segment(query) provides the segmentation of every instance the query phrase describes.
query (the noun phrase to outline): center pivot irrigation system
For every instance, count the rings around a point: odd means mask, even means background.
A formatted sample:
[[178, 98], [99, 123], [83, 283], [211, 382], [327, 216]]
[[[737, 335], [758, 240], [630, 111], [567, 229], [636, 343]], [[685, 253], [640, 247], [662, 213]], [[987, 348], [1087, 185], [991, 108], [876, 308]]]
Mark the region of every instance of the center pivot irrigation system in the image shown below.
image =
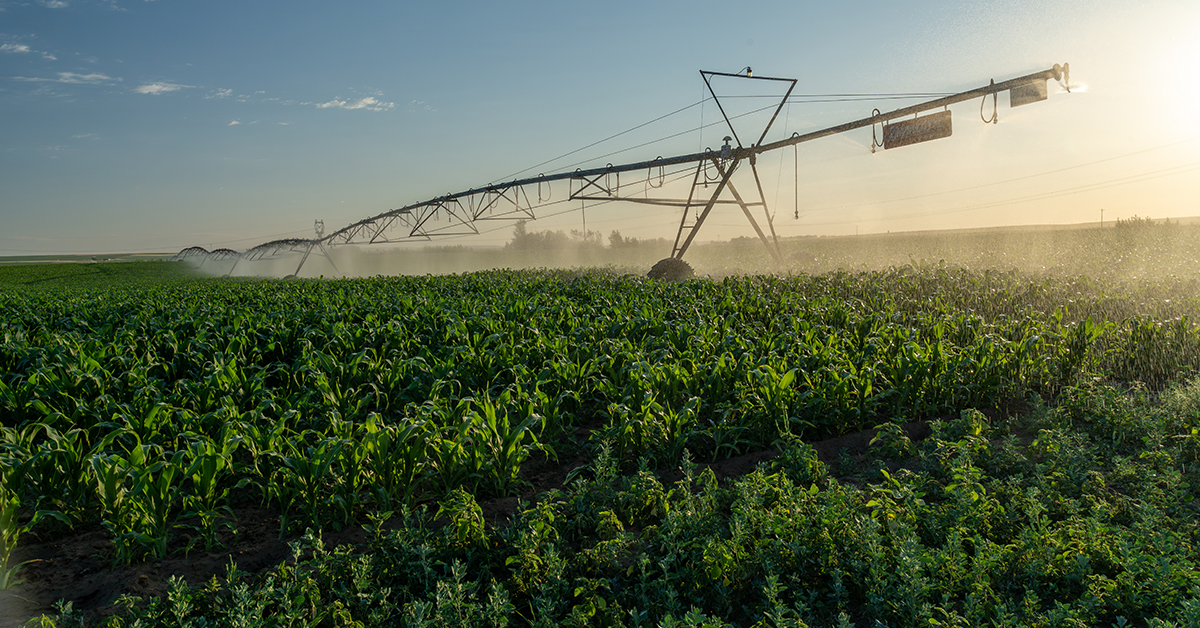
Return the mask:
[[[478, 234], [481, 221], [535, 220], [535, 209], [548, 202], [552, 182], [569, 180], [569, 200], [591, 201], [623, 201], [683, 208], [670, 257], [659, 262], [650, 273], [652, 277], [675, 277], [690, 274], [690, 268], [682, 259], [711, 211], [718, 204], [737, 204], [776, 262], [783, 260], [756, 163], [760, 154], [868, 126], [872, 128], [872, 153], [878, 148], [889, 149], [950, 136], [952, 132], [950, 105], [981, 97], [981, 116], [985, 122], [997, 122], [996, 103], [998, 92], [1009, 90], [1010, 108], [1047, 99], [1047, 82], [1051, 79], [1062, 82], [1069, 92], [1069, 66], [1065, 63], [1049, 69], [940, 98], [887, 112], [875, 109], [870, 117], [767, 143], [765, 139], [796, 85], [796, 79], [754, 76], [749, 67], [736, 74], [705, 71], [699, 72], [731, 132], [721, 149], [651, 160], [526, 178], [447, 195], [380, 213], [325, 235], [322, 221], [316, 221], [316, 238], [272, 240], [247, 250], [185, 248], [172, 259], [235, 260], [230, 275], [240, 262], [299, 255], [298, 273], [314, 250], [334, 264], [327, 247], [350, 244], [379, 244]], [[756, 140], [746, 147], [712, 86], [713, 77], [784, 83], [788, 88]], [[645, 193], [664, 184], [667, 167], [696, 164], [687, 199], [653, 198]], [[732, 175], [747, 162], [753, 175], [757, 197], [744, 197], [733, 184]], [[620, 174], [646, 170], [645, 188], [634, 194], [621, 194]], [[750, 208], [761, 207], [767, 228], [765, 232]], [[984, 117], [982, 112], [988, 96], [992, 97], [992, 117]], [[721, 197], [727, 189], [732, 199]], [[924, 111], [943, 110], [922, 116]], [[882, 140], [874, 131], [878, 124]]]

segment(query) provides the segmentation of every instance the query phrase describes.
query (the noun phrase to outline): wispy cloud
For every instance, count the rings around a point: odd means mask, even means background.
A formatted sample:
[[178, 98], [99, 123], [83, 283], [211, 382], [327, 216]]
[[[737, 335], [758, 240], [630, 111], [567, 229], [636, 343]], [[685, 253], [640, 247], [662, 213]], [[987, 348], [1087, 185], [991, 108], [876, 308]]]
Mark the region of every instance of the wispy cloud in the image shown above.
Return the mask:
[[437, 110], [432, 107], [424, 101], [416, 100], [411, 100], [408, 106], [410, 111], [417, 109], [422, 109], [426, 111], [432, 111], [436, 112]]
[[191, 88], [195, 86], [162, 82], [158, 82], [140, 86], [131, 90], [137, 93], [155, 95], [160, 95], [166, 93], [177, 91], [187, 88]]
[[33, 77], [11, 77], [15, 80], [30, 82], [46, 82], [72, 84], [99, 84], [117, 81], [121, 81], [121, 78], [113, 78], [101, 73], [96, 73], [82, 74], [71, 72], [59, 72], [57, 78]]
[[221, 99], [229, 97], [233, 94], [233, 89], [217, 89], [204, 96], [204, 98], [209, 99]]
[[64, 0], [40, 0], [40, 4], [48, 8], [56, 9], [65, 8], [70, 5]]
[[241, 122], [237, 120], [233, 120], [226, 126], [232, 126], [239, 125], [243, 124]]
[[27, 44], [11, 43], [0, 44], [0, 53], [19, 54], [28, 54], [33, 53], [40, 54], [44, 59], [52, 61], [57, 60], [56, 56], [50, 53], [33, 50]]
[[385, 111], [394, 108], [395, 104], [391, 102], [381, 101], [373, 96], [369, 96], [356, 100], [344, 100], [336, 98], [327, 102], [314, 105], [319, 109], [337, 108], [351, 110]]

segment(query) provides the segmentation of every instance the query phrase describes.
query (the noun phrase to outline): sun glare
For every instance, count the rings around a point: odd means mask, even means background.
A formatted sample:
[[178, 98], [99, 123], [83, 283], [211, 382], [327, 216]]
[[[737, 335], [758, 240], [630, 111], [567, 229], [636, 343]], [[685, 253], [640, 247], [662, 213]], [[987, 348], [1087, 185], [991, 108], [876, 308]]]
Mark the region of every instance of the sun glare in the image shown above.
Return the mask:
[[1200, 135], [1200, 22], [1184, 30], [1189, 35], [1178, 39], [1176, 46], [1171, 46], [1163, 64], [1166, 75], [1164, 79], [1165, 93], [1172, 118], [1171, 122], [1190, 137]]

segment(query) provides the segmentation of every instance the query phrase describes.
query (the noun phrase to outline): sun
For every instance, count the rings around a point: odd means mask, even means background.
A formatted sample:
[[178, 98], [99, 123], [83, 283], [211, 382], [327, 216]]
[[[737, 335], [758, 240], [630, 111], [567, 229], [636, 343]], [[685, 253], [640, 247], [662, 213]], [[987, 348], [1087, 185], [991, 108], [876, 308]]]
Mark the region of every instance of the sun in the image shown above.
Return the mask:
[[1170, 114], [1171, 122], [1179, 130], [1186, 133], [1188, 138], [1200, 136], [1200, 18], [1183, 29], [1183, 34], [1166, 45], [1163, 57], [1163, 103]]

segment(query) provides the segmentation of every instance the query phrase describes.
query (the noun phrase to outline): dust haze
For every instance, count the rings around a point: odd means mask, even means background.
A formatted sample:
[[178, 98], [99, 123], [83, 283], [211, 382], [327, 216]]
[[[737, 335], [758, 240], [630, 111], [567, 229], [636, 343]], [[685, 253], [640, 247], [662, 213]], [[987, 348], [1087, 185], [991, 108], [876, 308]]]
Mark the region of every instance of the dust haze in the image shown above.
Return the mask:
[[[726, 242], [706, 242], [693, 245], [684, 258], [701, 277], [717, 278], [737, 274], [806, 273], [877, 270], [902, 266], [940, 265], [1036, 275], [1083, 276], [1102, 282], [1141, 282], [1200, 277], [1200, 219], [1156, 220], [1136, 217], [1100, 224], [1005, 227], [968, 230], [890, 233], [855, 236], [818, 236], [779, 238], [783, 261], [777, 264], [759, 238], [740, 237]], [[304, 278], [333, 278], [399, 275], [453, 274], [498, 269], [556, 268], [574, 269], [597, 268], [624, 274], [644, 274], [657, 261], [671, 255], [671, 239], [639, 240], [610, 235], [604, 239], [593, 233], [587, 240], [567, 237], [535, 247], [501, 246], [496, 247], [432, 246], [421, 248], [392, 248], [364, 246], [329, 247], [327, 256], [314, 249], [297, 276]], [[210, 275], [254, 276], [282, 278], [296, 273], [300, 255], [257, 261], [207, 261], [199, 264], [199, 270]], [[555, 232], [529, 232], [532, 237]]]

